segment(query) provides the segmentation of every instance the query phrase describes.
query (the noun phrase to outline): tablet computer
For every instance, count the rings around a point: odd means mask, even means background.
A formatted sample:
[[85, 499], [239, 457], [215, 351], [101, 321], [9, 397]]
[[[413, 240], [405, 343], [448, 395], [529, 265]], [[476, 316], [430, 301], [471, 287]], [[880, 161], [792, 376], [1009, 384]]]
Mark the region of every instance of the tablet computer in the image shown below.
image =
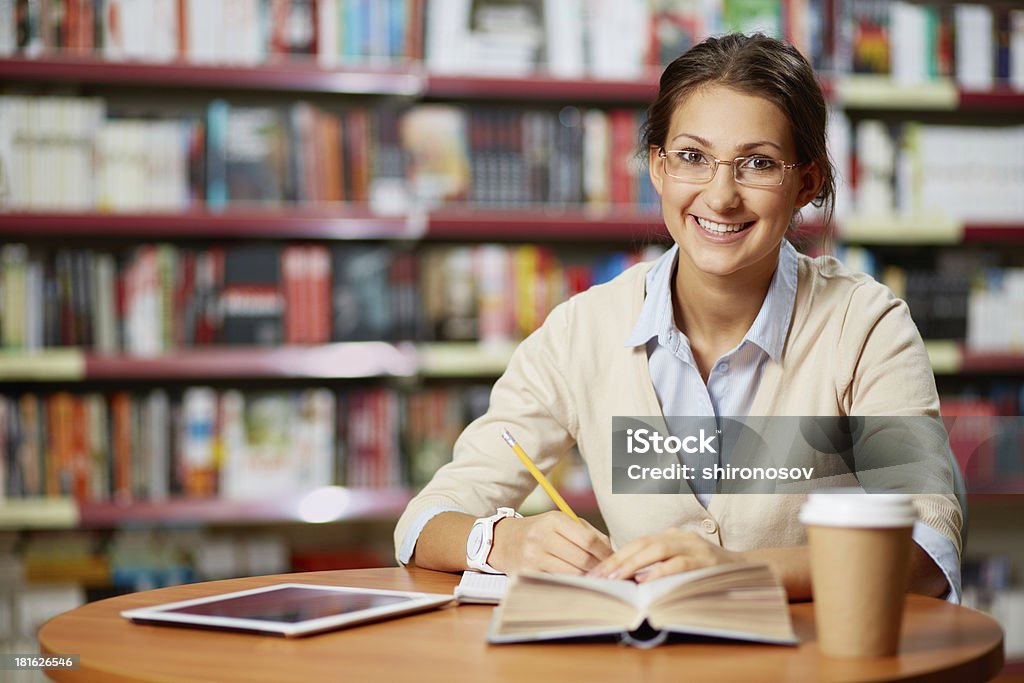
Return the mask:
[[125, 611], [120, 614], [136, 623], [172, 625], [254, 632], [290, 637], [306, 635], [435, 608], [454, 600], [452, 595], [363, 588], [286, 583]]

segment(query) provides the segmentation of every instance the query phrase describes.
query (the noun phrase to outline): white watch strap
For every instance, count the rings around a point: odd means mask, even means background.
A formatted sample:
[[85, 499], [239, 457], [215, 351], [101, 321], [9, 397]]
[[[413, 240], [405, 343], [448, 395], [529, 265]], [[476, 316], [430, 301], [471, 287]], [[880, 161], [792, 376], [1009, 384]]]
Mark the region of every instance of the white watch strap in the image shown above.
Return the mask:
[[489, 527], [486, 532], [484, 537], [485, 545], [481, 552], [482, 558], [478, 560], [470, 557], [467, 551], [467, 565], [472, 569], [487, 573], [495, 574], [499, 574], [503, 573], [490, 565], [487, 560], [493, 545], [493, 541], [494, 537], [493, 533], [494, 525], [499, 521], [506, 518], [520, 518], [524, 517], [512, 508], [506, 507], [499, 507], [496, 514], [485, 518], [480, 518], [474, 522], [474, 526], [480, 524], [484, 524]]

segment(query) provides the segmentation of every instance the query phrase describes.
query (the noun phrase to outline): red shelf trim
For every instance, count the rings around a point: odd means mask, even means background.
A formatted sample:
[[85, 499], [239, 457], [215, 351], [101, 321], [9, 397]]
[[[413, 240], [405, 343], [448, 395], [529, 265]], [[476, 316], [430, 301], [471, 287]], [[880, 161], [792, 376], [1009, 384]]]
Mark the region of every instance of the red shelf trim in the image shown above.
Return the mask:
[[1006, 86], [1000, 86], [990, 90], [979, 91], [969, 90], [960, 90], [959, 95], [960, 108], [965, 109], [988, 110], [1001, 110], [1019, 112], [1024, 109], [1024, 92], [1014, 90]]
[[986, 243], [1024, 242], [1024, 223], [970, 223], [965, 224], [963, 242]]
[[275, 206], [261, 211], [255, 208], [233, 209], [223, 212], [199, 210], [167, 213], [120, 213], [32, 212], [0, 213], [0, 233], [7, 235], [54, 235], [92, 237], [119, 237], [202, 238], [219, 237], [242, 238], [351, 239], [417, 239], [424, 231], [424, 219], [414, 216], [379, 216], [360, 206], [345, 206], [339, 210], [287, 209]]
[[[260, 500], [194, 499], [171, 499], [164, 501], [147, 501], [123, 503], [84, 503], [80, 505], [80, 528], [109, 528], [121, 526], [196, 524], [251, 524], [305, 522], [299, 512], [302, 495]], [[363, 520], [398, 517], [411, 498], [411, 492], [405, 489], [345, 489], [347, 501], [338, 518], [331, 521]]]
[[1024, 373], [1024, 353], [1002, 352], [997, 353], [991, 352], [977, 352], [964, 347], [962, 354], [960, 373], [979, 373], [983, 372], [1002, 373]]
[[415, 375], [418, 364], [415, 348], [407, 342], [395, 345], [384, 342], [347, 342], [309, 347], [213, 347], [177, 352], [152, 358], [118, 355], [87, 354], [85, 361], [85, 380], [114, 380], [159, 381], [181, 379], [231, 379], [310, 378], [329, 379], [375, 377], [406, 377]]
[[630, 210], [591, 211], [574, 209], [521, 210], [515, 209], [505, 211], [492, 209], [446, 208], [430, 214], [426, 239], [478, 240], [486, 239], [561, 240], [623, 239], [664, 237], [666, 232], [659, 214]]
[[[562, 240], [646, 238], [665, 235], [659, 214], [628, 208], [534, 208], [530, 209], [456, 206], [441, 208], [429, 214], [382, 216], [373, 213], [363, 205], [341, 205], [334, 209], [272, 207], [262, 211], [250, 206], [218, 212], [202, 210], [144, 213], [17, 212], [0, 213], [0, 234], [8, 236], [53, 235], [57, 236], [138, 238], [142, 236], [175, 239], [242, 238], [353, 240], [380, 240], [447, 239], [473, 241], [484, 239]], [[965, 225], [964, 243], [1024, 243], [1024, 223], [976, 223]], [[813, 235], [823, 232], [823, 226], [814, 221], [802, 225], [803, 232]]]
[[82, 82], [116, 85], [177, 86], [243, 89], [260, 89], [354, 94], [419, 95], [423, 89], [423, 79], [416, 69], [397, 67], [360, 70], [334, 70], [321, 68], [315, 61], [266, 63], [252, 66], [207, 66], [178, 61], [168, 63], [116, 62], [86, 57], [47, 56], [39, 59], [8, 58], [0, 60], [0, 70], [8, 80]]
[[[464, 98], [510, 98], [606, 101], [648, 103], [657, 92], [659, 69], [652, 69], [640, 78], [631, 80], [565, 79], [539, 74], [522, 77], [424, 75], [418, 63], [411, 63], [365, 69], [325, 69], [313, 59], [261, 63], [252, 66], [206, 65], [182, 61], [163, 63], [110, 61], [88, 56], [47, 55], [40, 58], [11, 57], [0, 59], [0, 71], [10, 80], [77, 82], [119, 85], [181, 86], [361, 94], [380, 94]], [[999, 85], [989, 91], [959, 90], [960, 108], [1018, 111], [1024, 107], [1024, 93]], [[827, 75], [820, 78], [823, 90], [830, 98], [834, 90], [833, 77]]]
[[458, 98], [539, 99], [573, 101], [585, 100], [602, 101], [612, 101], [622, 104], [647, 104], [657, 95], [660, 72], [651, 71], [636, 80], [565, 79], [542, 75], [519, 78], [472, 76], [429, 75], [426, 80], [424, 94], [431, 97]]

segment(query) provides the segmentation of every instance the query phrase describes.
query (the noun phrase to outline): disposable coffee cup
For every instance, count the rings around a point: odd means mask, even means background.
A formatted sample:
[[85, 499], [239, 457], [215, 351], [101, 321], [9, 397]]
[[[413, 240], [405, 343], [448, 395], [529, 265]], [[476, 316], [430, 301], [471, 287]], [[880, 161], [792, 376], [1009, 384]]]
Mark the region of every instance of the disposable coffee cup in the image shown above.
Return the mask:
[[811, 494], [801, 510], [800, 520], [808, 529], [814, 606], [820, 652], [829, 656], [865, 658], [891, 656], [898, 652], [904, 602], [909, 579], [912, 528], [917, 516], [911, 497], [905, 494], [869, 494], [860, 489], [836, 489]]

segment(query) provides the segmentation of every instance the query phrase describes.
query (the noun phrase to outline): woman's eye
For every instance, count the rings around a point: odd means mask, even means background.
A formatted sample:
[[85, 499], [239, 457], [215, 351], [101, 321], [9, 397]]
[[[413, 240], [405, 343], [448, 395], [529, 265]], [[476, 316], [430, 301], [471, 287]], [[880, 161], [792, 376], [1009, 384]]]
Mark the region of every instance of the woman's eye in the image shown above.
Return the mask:
[[707, 163], [705, 157], [702, 153], [690, 150], [683, 150], [674, 152], [675, 158], [678, 163], [690, 165], [699, 165]]
[[766, 157], [749, 157], [744, 164], [744, 167], [749, 170], [758, 171], [766, 171], [774, 169], [777, 162], [773, 159]]

